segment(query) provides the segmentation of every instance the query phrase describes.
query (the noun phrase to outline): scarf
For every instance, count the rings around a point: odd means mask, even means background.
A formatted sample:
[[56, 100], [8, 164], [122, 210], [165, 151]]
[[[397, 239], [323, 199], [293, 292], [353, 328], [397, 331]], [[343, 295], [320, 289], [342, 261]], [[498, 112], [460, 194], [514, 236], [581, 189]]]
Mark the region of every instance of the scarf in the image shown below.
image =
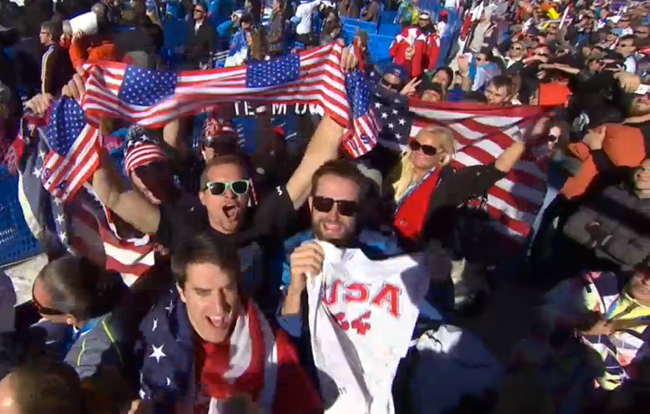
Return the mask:
[[271, 327], [251, 300], [244, 299], [242, 303], [245, 310], [241, 312], [236, 321], [234, 329], [227, 342], [216, 344], [200, 341], [197, 348], [199, 360], [204, 362], [198, 366], [197, 373], [201, 386], [212, 399], [211, 406], [218, 403], [213, 400], [219, 400], [224, 401], [234, 396], [249, 395], [254, 402], [259, 402], [264, 405], [262, 394], [265, 387], [265, 376], [267, 368], [267, 361], [270, 355], [277, 366], [277, 351], [274, 350], [276, 343]]

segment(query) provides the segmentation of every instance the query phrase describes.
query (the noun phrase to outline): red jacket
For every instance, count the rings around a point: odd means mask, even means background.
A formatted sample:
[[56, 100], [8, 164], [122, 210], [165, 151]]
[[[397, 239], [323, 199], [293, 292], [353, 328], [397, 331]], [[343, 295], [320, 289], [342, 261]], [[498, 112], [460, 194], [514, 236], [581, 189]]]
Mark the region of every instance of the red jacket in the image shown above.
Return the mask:
[[435, 32], [427, 34], [425, 42], [426, 43], [425, 56], [425, 65], [428, 70], [434, 70], [437, 68], [437, 64], [440, 51], [440, 36]]
[[[426, 49], [426, 38], [419, 28], [415, 27], [408, 27], [398, 34], [392, 44], [389, 50], [390, 55], [395, 63], [406, 68], [412, 77], [417, 77], [421, 75], [425, 68], [424, 62]], [[411, 60], [406, 60], [405, 52], [410, 46], [414, 46], [415, 52]]]
[[438, 168], [434, 173], [429, 175], [417, 188], [405, 196], [398, 208], [395, 214], [394, 225], [399, 235], [410, 240], [415, 241], [419, 236], [422, 230], [432, 195], [438, 184], [442, 168]]

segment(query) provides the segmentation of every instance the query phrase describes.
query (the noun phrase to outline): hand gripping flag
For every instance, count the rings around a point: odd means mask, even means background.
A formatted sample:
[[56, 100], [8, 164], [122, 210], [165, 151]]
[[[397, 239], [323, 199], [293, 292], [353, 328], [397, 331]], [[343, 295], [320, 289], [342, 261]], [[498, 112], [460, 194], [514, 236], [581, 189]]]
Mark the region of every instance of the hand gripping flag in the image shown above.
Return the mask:
[[50, 151], [46, 156], [42, 172], [43, 186], [54, 196], [64, 201], [76, 192], [90, 177], [99, 165], [99, 132], [97, 128], [88, 124], [81, 106], [74, 100], [67, 98], [63, 98], [53, 105], [49, 113], [49, 118], [46, 129], [46, 136]]
[[[452, 164], [455, 168], [483, 164], [490, 164], [517, 139], [522, 137], [526, 129], [547, 112], [549, 108], [528, 106], [499, 107], [466, 103], [425, 103], [419, 100], [411, 99], [408, 111], [396, 111], [377, 101], [373, 105], [377, 118], [381, 122], [383, 134], [390, 133], [395, 143], [400, 143], [404, 137], [415, 137], [421, 129], [431, 126], [443, 126], [451, 129], [455, 137], [456, 154]], [[528, 146], [528, 152], [507, 175], [488, 190], [485, 207], [495, 230], [513, 240], [524, 240], [542, 206], [547, 188], [545, 167], [548, 148], [546, 140]]]
[[87, 91], [81, 105], [91, 123], [98, 124], [103, 117], [118, 118], [147, 127], [159, 127], [179, 116], [196, 113], [219, 103], [243, 100], [265, 103], [275, 102], [318, 105], [337, 122], [349, 130], [342, 145], [355, 157], [365, 154], [373, 148], [376, 141], [377, 125], [373, 115], [368, 106], [368, 88], [362, 75], [354, 72], [346, 76], [340, 68], [343, 46], [334, 43], [297, 54], [290, 54], [271, 61], [249, 63], [245, 66], [199, 71], [165, 72], [110, 62], [85, 65], [89, 75], [86, 82]]

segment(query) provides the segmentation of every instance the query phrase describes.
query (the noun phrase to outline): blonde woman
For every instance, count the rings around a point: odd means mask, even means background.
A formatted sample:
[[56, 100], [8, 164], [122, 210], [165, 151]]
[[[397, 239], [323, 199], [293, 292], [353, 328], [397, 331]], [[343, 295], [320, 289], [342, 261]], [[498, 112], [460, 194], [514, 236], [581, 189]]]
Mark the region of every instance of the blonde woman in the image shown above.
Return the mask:
[[392, 187], [395, 205], [394, 216], [394, 225], [398, 234], [402, 239], [404, 248], [416, 247], [417, 241], [428, 241], [433, 238], [441, 240], [445, 239], [453, 224], [453, 213], [458, 206], [472, 197], [483, 195], [497, 180], [504, 178], [525, 151], [525, 144], [519, 141], [515, 142], [499, 156], [493, 164], [466, 167], [456, 171], [450, 166], [455, 154], [455, 146], [454, 133], [448, 128], [435, 126], [420, 130], [409, 143], [408, 149], [389, 176], [389, 181]]

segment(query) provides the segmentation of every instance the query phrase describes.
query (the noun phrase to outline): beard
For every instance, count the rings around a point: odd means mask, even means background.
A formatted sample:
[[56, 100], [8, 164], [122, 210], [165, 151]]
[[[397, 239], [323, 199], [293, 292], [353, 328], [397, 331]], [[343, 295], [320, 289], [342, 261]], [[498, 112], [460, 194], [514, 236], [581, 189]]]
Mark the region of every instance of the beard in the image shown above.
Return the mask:
[[[350, 243], [354, 235], [354, 226], [348, 226], [342, 221], [335, 219], [324, 218], [322, 219], [312, 221], [312, 227], [317, 238], [317, 239], [331, 243], [337, 246], [344, 246]], [[335, 235], [333, 235], [325, 230], [324, 225], [340, 225], [342, 230]]]

